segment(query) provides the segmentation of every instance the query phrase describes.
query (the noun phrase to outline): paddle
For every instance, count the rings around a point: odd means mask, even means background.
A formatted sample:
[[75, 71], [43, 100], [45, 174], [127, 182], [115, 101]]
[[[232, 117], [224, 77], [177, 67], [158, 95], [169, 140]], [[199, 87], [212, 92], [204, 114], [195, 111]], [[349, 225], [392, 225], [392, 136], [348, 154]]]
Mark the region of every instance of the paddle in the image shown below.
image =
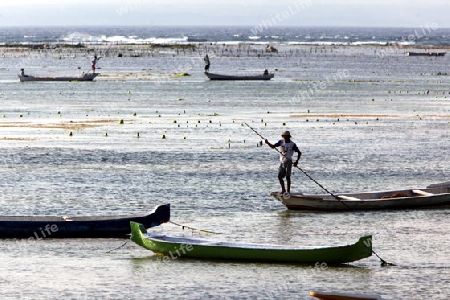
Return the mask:
[[[325, 191], [332, 196], [341, 203], [351, 210], [353, 210], [353, 208], [352, 208], [345, 203], [340, 200], [338, 196], [335, 195], [328, 190], [324, 187], [301, 168], [297, 165], [296, 168], [298, 169], [305, 175], [320, 187]], [[389, 263], [384, 260], [372, 249], [372, 253], [376, 255], [380, 260], [381, 262], [381, 266], [395, 266], [395, 264], [391, 263]], [[266, 140], [264, 137], [253, 128], [251, 126], [244, 122], [244, 124], [248, 127], [255, 133], [264, 140]], [[284, 154], [278, 150], [279, 149], [274, 148], [279, 154], [284, 156]]]

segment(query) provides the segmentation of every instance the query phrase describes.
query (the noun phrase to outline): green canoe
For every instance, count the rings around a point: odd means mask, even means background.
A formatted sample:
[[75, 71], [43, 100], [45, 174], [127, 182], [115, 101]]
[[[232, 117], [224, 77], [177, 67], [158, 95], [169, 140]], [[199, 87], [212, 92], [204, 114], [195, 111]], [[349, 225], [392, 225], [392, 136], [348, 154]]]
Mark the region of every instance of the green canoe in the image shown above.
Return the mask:
[[372, 249], [371, 236], [366, 236], [362, 237], [355, 244], [343, 246], [317, 248], [311, 249], [303, 249], [274, 245], [249, 244], [211, 241], [198, 239], [170, 237], [164, 235], [147, 233], [145, 227], [138, 223], [134, 222], [130, 222], [131, 228], [131, 240], [137, 244], [145, 248], [163, 256], [165, 260], [175, 259], [181, 257], [214, 260], [253, 261], [272, 263], [290, 263], [313, 264], [319, 263], [336, 264], [348, 263], [372, 256]]

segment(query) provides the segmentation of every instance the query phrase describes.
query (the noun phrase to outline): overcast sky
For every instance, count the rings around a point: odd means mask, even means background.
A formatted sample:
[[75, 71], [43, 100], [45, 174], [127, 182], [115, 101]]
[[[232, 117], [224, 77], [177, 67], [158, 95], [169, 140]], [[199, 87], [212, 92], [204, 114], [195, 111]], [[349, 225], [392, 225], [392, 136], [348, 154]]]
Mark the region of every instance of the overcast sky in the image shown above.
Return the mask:
[[45, 25], [177, 25], [244, 25], [255, 26], [269, 21], [278, 26], [325, 26], [396, 27], [424, 27], [431, 23], [435, 23], [439, 28], [450, 27], [450, 0], [333, 0], [183, 0], [49, 0], [1, 0], [0, 9], [0, 26]]

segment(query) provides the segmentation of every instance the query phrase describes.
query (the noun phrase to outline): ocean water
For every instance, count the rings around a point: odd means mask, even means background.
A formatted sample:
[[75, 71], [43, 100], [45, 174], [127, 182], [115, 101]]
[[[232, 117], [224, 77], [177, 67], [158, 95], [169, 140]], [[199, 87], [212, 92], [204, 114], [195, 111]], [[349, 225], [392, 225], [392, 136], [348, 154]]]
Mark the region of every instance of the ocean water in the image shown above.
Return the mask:
[[327, 27], [288, 27], [276, 26], [269, 21], [253, 26], [152, 26], [114, 26], [54, 27], [0, 27], [0, 43], [34, 43], [38, 42], [49, 43], [83, 43], [87, 44], [108, 43], [134, 44], [157, 43], [173, 43], [177, 44], [203, 42], [244, 43], [304, 44], [341, 45], [385, 45], [392, 44], [399, 45], [438, 46], [450, 46], [450, 28], [440, 28], [437, 23], [429, 22], [416, 28], [389, 28]]
[[[173, 222], [221, 234], [205, 236], [217, 240], [280, 244], [302, 247], [351, 244], [364, 234], [373, 234], [373, 249], [385, 260], [398, 266], [382, 267], [375, 256], [342, 267], [257, 264], [176, 259], [166, 262], [145, 250], [124, 239], [19, 240], [6, 238], [0, 241], [0, 287], [3, 299], [307, 299], [311, 290], [377, 294], [389, 299], [448, 299], [450, 274], [448, 231], [449, 210], [445, 208], [373, 212], [317, 213], [289, 211], [268, 194], [280, 189], [277, 178], [278, 154], [266, 146], [259, 146], [261, 139], [245, 123], [273, 142], [279, 140], [281, 131], [289, 129], [302, 152], [301, 167], [331, 192], [367, 191], [403, 188], [423, 188], [430, 184], [449, 180], [450, 131], [449, 77], [445, 75], [448, 57], [407, 57], [402, 49], [374, 46], [289, 44], [290, 39], [279, 45], [279, 54], [265, 55], [259, 43], [240, 45], [200, 44], [196, 51], [157, 50], [150, 52], [139, 46], [126, 46], [141, 55], [117, 57], [121, 46], [97, 45], [87, 49], [32, 51], [3, 50], [0, 65], [0, 157], [1, 187], [0, 202], [3, 215], [108, 215], [142, 213], [164, 203], [171, 203]], [[87, 70], [94, 51], [103, 57], [98, 64], [100, 75], [95, 82], [47, 82], [19, 83], [17, 76], [20, 67], [34, 75], [74, 75]], [[248, 74], [261, 73], [266, 67], [276, 74], [269, 82], [211, 82], [204, 76], [202, 55], [207, 51], [211, 54], [211, 72]], [[294, 169], [292, 192], [322, 193], [321, 187]], [[171, 235], [190, 236], [199, 234], [170, 224], [152, 230]], [[90, 35], [131, 36], [137, 34], [118, 29], [114, 32], [89, 28]], [[157, 36], [180, 37], [192, 35], [172, 28]], [[48, 36], [62, 37], [65, 28], [46, 32]], [[191, 76], [177, 76], [184, 71]]]

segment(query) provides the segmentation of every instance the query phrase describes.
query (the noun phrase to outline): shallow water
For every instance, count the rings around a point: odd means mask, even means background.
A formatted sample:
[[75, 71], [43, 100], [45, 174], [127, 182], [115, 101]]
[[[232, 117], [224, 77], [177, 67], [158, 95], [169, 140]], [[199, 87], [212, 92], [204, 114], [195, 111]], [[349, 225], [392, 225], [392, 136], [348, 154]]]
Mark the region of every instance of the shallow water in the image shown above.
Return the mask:
[[[247, 123], [273, 142], [277, 140], [281, 131], [289, 129], [303, 153], [301, 167], [331, 192], [364, 191], [404, 188], [424, 188], [429, 184], [449, 180], [450, 138], [449, 76], [432, 75], [441, 70], [446, 58], [389, 56], [381, 58], [373, 53], [379, 49], [343, 47], [325, 56], [315, 53], [289, 57], [284, 56], [257, 58], [218, 57], [213, 60], [212, 73], [248, 73], [277, 68], [275, 79], [268, 82], [209, 82], [202, 73], [202, 65], [194, 66], [189, 56], [123, 58], [106, 57], [101, 60], [98, 81], [91, 83], [19, 83], [16, 77], [21, 64], [11, 57], [0, 61], [1, 110], [0, 137], [1, 206], [3, 215], [98, 215], [140, 213], [163, 203], [171, 203], [173, 222], [221, 233], [207, 238], [300, 246], [321, 246], [354, 243], [361, 235], [372, 234], [374, 249], [385, 261], [396, 263], [396, 267], [382, 268], [375, 256], [343, 267], [280, 265], [213, 262], [180, 259], [164, 262], [132, 243], [108, 253], [126, 242], [122, 239], [26, 240], [0, 240], [0, 285], [4, 299], [167, 299], [171, 298], [308, 299], [310, 290], [379, 294], [388, 299], [448, 299], [450, 273], [448, 231], [449, 210], [443, 208], [415, 211], [407, 210], [380, 212], [334, 213], [290, 212], [268, 194], [280, 189], [276, 177], [278, 153], [265, 146], [257, 147], [261, 139], [242, 123]], [[74, 73], [70, 66], [86, 65], [87, 56], [63, 60], [39, 56], [26, 68], [29, 74]], [[299, 172], [293, 171], [293, 192], [322, 193], [320, 187]], [[191, 236], [191, 232], [169, 224], [154, 229], [168, 234]], [[179, 71], [184, 67], [191, 77], [171, 77], [175, 70]]]

